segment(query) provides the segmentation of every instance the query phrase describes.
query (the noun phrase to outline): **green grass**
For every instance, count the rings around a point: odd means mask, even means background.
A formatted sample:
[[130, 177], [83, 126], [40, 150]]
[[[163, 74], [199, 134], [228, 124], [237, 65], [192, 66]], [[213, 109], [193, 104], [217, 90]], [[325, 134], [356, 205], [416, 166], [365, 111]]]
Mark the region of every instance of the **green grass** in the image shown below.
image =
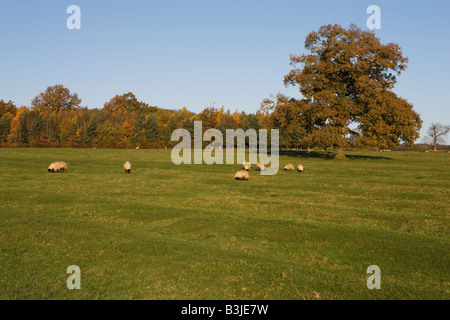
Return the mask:
[[[249, 181], [236, 181], [232, 179], [240, 165], [172, 165], [169, 150], [35, 149], [0, 149], [0, 299], [449, 299], [450, 283], [449, 219], [450, 207], [450, 154], [394, 152], [348, 152], [349, 161], [326, 160], [320, 154], [310, 157], [293, 153], [279, 157], [281, 166], [288, 162], [304, 164], [304, 173], [281, 171], [274, 176], [261, 176], [252, 170]], [[81, 267], [81, 290], [68, 290], [66, 269], [70, 264]], [[368, 265], [378, 265], [381, 269], [381, 290], [369, 290], [366, 286]], [[66, 174], [50, 174], [45, 170], [52, 161], [67, 161], [69, 168]], [[128, 159], [133, 165], [132, 174], [124, 174], [122, 165]]]

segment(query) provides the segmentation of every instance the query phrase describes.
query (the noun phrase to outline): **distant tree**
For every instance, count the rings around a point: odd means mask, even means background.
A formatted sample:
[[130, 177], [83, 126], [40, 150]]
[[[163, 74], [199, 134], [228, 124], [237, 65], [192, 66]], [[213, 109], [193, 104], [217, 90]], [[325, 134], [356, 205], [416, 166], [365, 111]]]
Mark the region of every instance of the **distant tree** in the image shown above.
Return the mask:
[[[304, 133], [302, 128], [307, 126], [306, 115], [308, 110], [304, 106], [305, 102], [301, 100], [297, 100], [293, 98], [289, 98], [279, 93], [276, 98], [276, 102], [269, 99], [263, 102], [263, 107], [264, 111], [271, 111], [272, 125], [280, 130], [280, 145], [284, 148], [291, 148], [299, 145], [300, 134]], [[314, 137], [317, 142], [318, 133]]]
[[144, 125], [145, 135], [146, 140], [150, 142], [154, 142], [158, 141], [160, 137], [159, 133], [158, 120], [156, 114], [152, 113], [154, 114], [149, 115]]
[[[219, 124], [217, 120], [218, 120], [218, 116], [219, 110], [212, 106], [211, 107], [207, 107], [202, 110], [199, 114], [198, 117], [201, 122], [202, 120], [202, 125], [203, 131], [205, 131], [212, 128], [218, 128]], [[239, 115], [236, 116], [239, 118]]]
[[68, 114], [64, 116], [60, 122], [59, 130], [60, 138], [59, 136], [60, 141], [63, 141], [71, 143], [76, 142], [80, 140], [77, 134], [79, 128], [78, 125], [78, 119], [77, 115], [69, 114]]
[[5, 113], [0, 119], [0, 143], [2, 143], [6, 142], [11, 129], [11, 121], [13, 117], [14, 116], [10, 113]]
[[98, 121], [96, 119], [92, 119], [89, 124], [86, 130], [84, 137], [82, 138], [82, 142], [86, 144], [91, 145], [97, 136], [97, 132], [96, 130], [98, 125]]
[[138, 100], [133, 93], [129, 92], [121, 95], [117, 95], [104, 104], [104, 110], [110, 112], [115, 113], [113, 114], [123, 115], [142, 112], [156, 112], [159, 108], [149, 106], [148, 104]]
[[241, 118], [239, 113], [237, 109], [236, 109], [234, 113], [232, 115], [232, 119], [233, 125], [232, 129], [238, 129], [240, 126], [240, 122]]
[[123, 144], [123, 146], [128, 147], [131, 145], [133, 136], [135, 131], [135, 119], [131, 118], [127, 118], [123, 123], [120, 130], [121, 134], [121, 140]]
[[239, 115], [239, 128], [244, 129], [242, 130], [247, 130], [248, 128], [249, 123], [248, 116], [243, 110]]
[[183, 128], [187, 130], [188, 130], [192, 137], [193, 135], [194, 137], [194, 129], [195, 129], [194, 125], [194, 121], [199, 120], [195, 117], [197, 116], [190, 116], [184, 123]]
[[440, 123], [432, 123], [428, 130], [427, 135], [427, 136], [431, 141], [431, 145], [433, 146], [433, 150], [436, 151], [437, 149], [437, 145], [440, 144], [444, 144], [445, 142], [446, 135], [450, 132], [450, 126], [448, 125], [444, 125]]
[[252, 128], [253, 129], [258, 130], [260, 129], [259, 120], [258, 122], [258, 117], [254, 114], [248, 114], [248, 128]]
[[121, 140], [121, 123], [114, 123], [108, 120], [98, 124], [96, 130], [97, 134], [94, 140], [93, 139], [93, 144], [98, 146], [105, 147], [117, 147], [118, 142]]
[[77, 107], [81, 104], [81, 100], [76, 93], [70, 93], [70, 90], [61, 85], [55, 85], [53, 86], [49, 86], [46, 91], [41, 93], [32, 100], [32, 109], [37, 109], [38, 111], [45, 112], [51, 111], [58, 112], [64, 110], [69, 110], [73, 108]]
[[144, 143], [145, 141], [145, 121], [146, 121], [144, 112], [139, 112], [137, 116], [134, 128], [134, 137], [135, 142]]
[[176, 113], [177, 123], [177, 128], [186, 128], [186, 125], [187, 123], [195, 114], [191, 112], [185, 107], [183, 107], [182, 110]]
[[218, 130], [222, 133], [224, 141], [225, 144], [226, 142], [226, 130], [229, 129], [234, 129], [233, 118], [231, 114], [229, 108], [226, 112], [222, 112], [221, 115], [220, 122], [218, 128]]
[[0, 100], [0, 118], [4, 116], [7, 113], [9, 113], [14, 116], [16, 112], [17, 109], [15, 105], [12, 101], [5, 102], [4, 100]]
[[[294, 101], [279, 95], [276, 101], [264, 100], [262, 111], [276, 112], [282, 127], [293, 125], [301, 125], [306, 129], [302, 143], [324, 147], [333, 147], [337, 157], [343, 157], [343, 148], [347, 145], [350, 132], [350, 125], [356, 123], [361, 129], [366, 142], [380, 148], [405, 141], [411, 145], [418, 136], [422, 121], [407, 101], [398, 97], [390, 91], [397, 81], [396, 76], [406, 69], [407, 59], [397, 44], [391, 43], [383, 45], [373, 32], [361, 30], [352, 24], [348, 30], [338, 25], [324, 25], [316, 32], [311, 32], [306, 38], [305, 47], [310, 53], [299, 56], [291, 55], [291, 64], [294, 68], [285, 76], [285, 85], [297, 85], [304, 99]], [[396, 106], [401, 108], [401, 120], [397, 119]]]
[[177, 123], [173, 114], [170, 118], [165, 131], [162, 138], [163, 138], [163, 142], [165, 146], [169, 146], [168, 145], [171, 140], [171, 136], [173, 131], [177, 129]]
[[27, 107], [23, 106], [17, 110], [15, 117], [11, 121], [11, 129], [8, 138], [9, 142], [14, 143], [20, 144], [24, 144], [28, 143], [28, 132], [26, 123], [27, 121], [27, 116], [29, 111]]
[[42, 117], [39, 111], [36, 111], [36, 112], [31, 124], [30, 137], [31, 141], [35, 142], [39, 142], [44, 128], [44, 122]]
[[261, 129], [274, 129], [273, 118], [270, 113], [277, 107], [276, 103], [270, 99], [264, 99], [261, 104], [260, 109], [256, 114]]
[[[39, 112], [43, 122], [43, 133], [40, 139], [42, 142], [47, 141], [49, 142], [54, 141], [61, 142], [61, 124], [67, 116], [61, 114], [63, 113], [71, 112], [81, 104], [81, 100], [76, 93], [71, 93], [70, 90], [61, 85], [53, 85], [55, 86], [50, 86], [33, 99], [31, 103], [33, 112]], [[63, 135], [63, 140], [69, 137]], [[63, 128], [64, 130], [68, 128]]]

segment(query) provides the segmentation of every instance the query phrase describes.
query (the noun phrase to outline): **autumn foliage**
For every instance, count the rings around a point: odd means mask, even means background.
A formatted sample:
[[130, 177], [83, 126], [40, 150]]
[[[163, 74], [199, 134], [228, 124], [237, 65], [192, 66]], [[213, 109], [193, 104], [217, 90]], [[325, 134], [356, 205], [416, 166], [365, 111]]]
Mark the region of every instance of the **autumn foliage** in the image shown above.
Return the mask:
[[61, 85], [55, 85], [48, 88], [32, 100], [31, 108], [24, 106], [17, 108], [12, 101], [6, 102], [0, 99], [0, 146], [38, 146], [130, 148], [140, 147], [149, 148], [169, 148], [178, 142], [171, 142], [172, 132], [178, 128], [184, 128], [193, 133], [195, 121], [199, 120], [203, 121], [204, 129], [211, 128], [221, 128], [225, 134], [226, 129], [242, 128], [246, 131], [249, 127], [259, 129], [257, 116], [236, 111], [232, 113], [224, 108], [207, 107], [197, 115], [184, 107], [180, 110], [171, 110], [153, 106], [138, 100], [132, 92], [115, 96], [105, 103], [103, 109], [91, 109], [80, 106], [82, 101], [77, 95]]
[[17, 109], [12, 101], [0, 101], [0, 146], [66, 146], [132, 148], [138, 147], [165, 148], [173, 146], [171, 135], [176, 128], [184, 128], [193, 133], [194, 121], [202, 120], [203, 129], [216, 128], [225, 133], [226, 129], [280, 129], [280, 147], [285, 148], [327, 148], [336, 150], [338, 155], [346, 147], [390, 148], [401, 143], [412, 145], [419, 135], [422, 121], [409, 102], [392, 91], [399, 75], [406, 69], [408, 59], [404, 57], [401, 48], [395, 43], [382, 44], [374, 33], [362, 30], [353, 25], [348, 30], [338, 25], [326, 25], [306, 36], [305, 47], [309, 53], [290, 57], [292, 70], [284, 78], [285, 85], [298, 86], [301, 98], [291, 98], [280, 94], [270, 99], [265, 99], [256, 114], [227, 110], [223, 108], [207, 107], [197, 114], [184, 107], [180, 110], [163, 109], [138, 100], [132, 92], [115, 96], [105, 103], [102, 109], [91, 109], [81, 106], [81, 99], [62, 85], [50, 86], [32, 100], [30, 108], [23, 106]]
[[412, 105], [392, 92], [398, 76], [405, 70], [408, 60], [402, 53], [401, 49], [396, 43], [382, 44], [374, 33], [362, 30], [353, 25], [348, 30], [338, 25], [325, 25], [316, 32], [312, 32], [306, 37], [305, 48], [310, 52], [299, 56], [291, 55], [292, 70], [284, 77], [285, 85], [298, 86], [302, 99], [289, 98], [280, 94], [274, 99], [265, 99], [260, 109], [266, 114], [270, 114], [273, 120], [273, 126], [283, 128], [285, 143], [292, 146], [298, 144], [307, 147], [333, 148], [339, 152], [352, 141], [357, 144], [373, 146], [382, 149], [397, 145], [401, 142], [411, 145], [418, 137], [422, 122], [418, 114], [412, 109]]

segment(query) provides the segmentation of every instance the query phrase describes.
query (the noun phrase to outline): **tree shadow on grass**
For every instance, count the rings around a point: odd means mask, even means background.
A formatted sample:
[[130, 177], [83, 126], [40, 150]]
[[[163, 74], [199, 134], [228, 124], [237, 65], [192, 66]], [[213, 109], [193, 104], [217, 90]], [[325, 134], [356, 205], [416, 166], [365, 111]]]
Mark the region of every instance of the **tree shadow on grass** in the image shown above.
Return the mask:
[[[279, 153], [280, 156], [286, 156], [302, 158], [317, 158], [327, 160], [333, 160], [333, 153], [325, 151], [313, 151], [307, 152], [309, 151], [293, 150], [280, 150]], [[347, 159], [352, 160], [392, 160], [392, 158], [380, 156], [362, 155], [356, 155], [352, 154], [344, 153]]]

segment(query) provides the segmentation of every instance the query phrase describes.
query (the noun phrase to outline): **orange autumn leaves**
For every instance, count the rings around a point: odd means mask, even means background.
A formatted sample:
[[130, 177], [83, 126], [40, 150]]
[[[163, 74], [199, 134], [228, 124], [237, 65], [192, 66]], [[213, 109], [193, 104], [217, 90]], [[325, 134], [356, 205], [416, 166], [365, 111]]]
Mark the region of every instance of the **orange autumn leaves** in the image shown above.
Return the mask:
[[[291, 55], [292, 70], [283, 78], [285, 85], [298, 86], [302, 97], [298, 99], [290, 98], [280, 94], [273, 100], [268, 99], [263, 102], [262, 109], [268, 110], [272, 116], [274, 125], [282, 127], [287, 133], [301, 127], [298, 139], [289, 135], [284, 135], [290, 145], [300, 144], [306, 147], [341, 148], [349, 145], [349, 134], [357, 132], [356, 143], [382, 148], [392, 147], [402, 142], [411, 145], [418, 137], [422, 122], [419, 116], [413, 109], [411, 104], [391, 91], [397, 81], [397, 76], [406, 69], [408, 58], [404, 57], [399, 45], [392, 43], [382, 44], [373, 32], [361, 30], [352, 24], [348, 30], [336, 24], [322, 26], [317, 32], [313, 31], [306, 37], [305, 48], [310, 52], [299, 56]], [[356, 127], [357, 131], [351, 130]]]
[[185, 107], [175, 110], [165, 109], [142, 102], [131, 92], [116, 95], [104, 104], [102, 109], [91, 109], [81, 106], [81, 100], [78, 95], [61, 85], [50, 86], [32, 100], [30, 108], [23, 106], [18, 108], [11, 102], [0, 101], [0, 145], [7, 146], [29, 145], [34, 146], [65, 146], [130, 148], [139, 147], [160, 148], [171, 147], [175, 142], [170, 142], [173, 129], [184, 128], [193, 133], [194, 121], [202, 120], [203, 130], [216, 128], [225, 133], [226, 129], [280, 129], [280, 147], [285, 148], [328, 148], [341, 149], [349, 145], [364, 147], [389, 148], [400, 143], [413, 144], [418, 137], [422, 121], [409, 102], [392, 92], [398, 76], [406, 69], [408, 58], [404, 57], [400, 45], [393, 43], [384, 44], [371, 32], [362, 30], [353, 25], [346, 29], [336, 24], [323, 26], [306, 36], [305, 47], [308, 53], [290, 56], [292, 68], [284, 78], [284, 84], [298, 87], [301, 97], [293, 98], [280, 94], [262, 101], [260, 108], [256, 113], [248, 113], [210, 106], [197, 113], [191, 112]]

